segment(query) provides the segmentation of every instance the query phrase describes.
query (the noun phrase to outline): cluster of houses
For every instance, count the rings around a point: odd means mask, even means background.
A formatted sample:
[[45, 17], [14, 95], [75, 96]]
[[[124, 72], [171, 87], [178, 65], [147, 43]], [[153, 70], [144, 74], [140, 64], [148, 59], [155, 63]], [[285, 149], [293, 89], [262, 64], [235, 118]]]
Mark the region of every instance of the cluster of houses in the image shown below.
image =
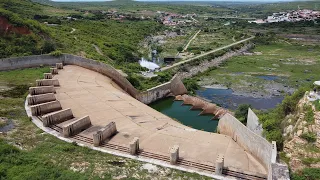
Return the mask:
[[162, 17], [161, 20], [163, 24], [169, 26], [184, 25], [191, 24], [195, 21], [194, 18], [194, 17], [198, 16], [195, 13], [191, 14], [181, 15], [173, 13], [161, 12], [158, 11], [157, 13], [160, 13]]
[[320, 11], [317, 11], [305, 9], [301, 10], [300, 9], [296, 11], [295, 10], [293, 11], [285, 12], [273, 13], [273, 15], [266, 17], [268, 18], [264, 20], [262, 19], [258, 19], [254, 21], [249, 21], [249, 23], [254, 23], [261, 24], [268, 23], [287, 22], [309, 21], [320, 19]]

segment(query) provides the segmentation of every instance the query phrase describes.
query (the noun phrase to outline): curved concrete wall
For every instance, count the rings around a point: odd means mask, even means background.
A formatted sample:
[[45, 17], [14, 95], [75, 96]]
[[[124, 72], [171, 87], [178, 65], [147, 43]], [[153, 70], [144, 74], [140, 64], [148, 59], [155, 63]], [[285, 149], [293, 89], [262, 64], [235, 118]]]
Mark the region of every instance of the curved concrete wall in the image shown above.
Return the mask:
[[253, 132], [245, 126], [237, 119], [231, 115], [230, 114], [226, 114], [219, 120], [218, 127], [218, 131], [222, 134], [232, 137], [235, 142], [236, 142], [242, 147], [256, 158], [264, 165], [266, 169], [269, 169], [271, 162], [273, 150], [273, 145], [267, 141], [267, 140]]
[[144, 92], [140, 92], [132, 86], [132, 84], [115, 69], [111, 66], [102, 62], [97, 61], [77, 56], [66, 54], [64, 54], [58, 57], [47, 55], [41, 55], [21, 57], [9, 58], [0, 60], [0, 71], [19, 69], [43, 66], [54, 66], [58, 63], [63, 63], [67, 65], [75, 65], [98, 72], [111, 78], [115, 82], [124, 90], [128, 93], [133, 97], [146, 104], [148, 104], [164, 97], [171, 93], [174, 95], [178, 95], [188, 93], [185, 87], [179, 78], [180, 77], [174, 76], [169, 82], [150, 89]]

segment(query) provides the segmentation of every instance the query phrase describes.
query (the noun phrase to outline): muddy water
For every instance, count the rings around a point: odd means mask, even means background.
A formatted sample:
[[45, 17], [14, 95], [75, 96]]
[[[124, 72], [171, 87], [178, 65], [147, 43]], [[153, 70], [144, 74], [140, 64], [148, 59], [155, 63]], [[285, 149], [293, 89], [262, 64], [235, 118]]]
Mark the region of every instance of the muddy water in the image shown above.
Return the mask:
[[248, 97], [240, 95], [234, 94], [232, 90], [230, 89], [221, 89], [205, 88], [197, 91], [197, 95], [201, 97], [211, 101], [216, 104], [217, 104], [222, 107], [234, 110], [241, 104], [248, 104], [252, 105], [253, 108], [258, 109], [264, 109], [264, 110], [268, 109], [275, 108], [277, 104], [281, 103], [284, 98], [281, 96], [272, 97], [268, 98], [260, 98]]
[[216, 132], [216, 129], [218, 124], [218, 120], [212, 120], [213, 115], [203, 115], [199, 116], [200, 110], [190, 110], [191, 106], [185, 105], [180, 105], [184, 102], [180, 101], [173, 101], [174, 98], [167, 98], [150, 104], [150, 107], [160, 112], [161, 112], [187, 126], [191, 127], [195, 129], [202, 130], [209, 132]]

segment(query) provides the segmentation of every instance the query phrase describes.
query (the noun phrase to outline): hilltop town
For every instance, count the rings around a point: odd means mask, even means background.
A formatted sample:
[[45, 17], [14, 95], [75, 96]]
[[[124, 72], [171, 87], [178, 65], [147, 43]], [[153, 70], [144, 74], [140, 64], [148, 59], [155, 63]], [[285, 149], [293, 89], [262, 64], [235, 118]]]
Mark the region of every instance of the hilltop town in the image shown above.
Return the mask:
[[314, 21], [320, 19], [320, 11], [316, 11], [307, 9], [300, 10], [293, 10], [291, 11], [274, 13], [270, 16], [269, 16], [265, 19], [258, 19], [254, 21], [248, 21], [251, 23], [255, 23], [260, 24], [269, 23], [288, 22], [310, 21]]

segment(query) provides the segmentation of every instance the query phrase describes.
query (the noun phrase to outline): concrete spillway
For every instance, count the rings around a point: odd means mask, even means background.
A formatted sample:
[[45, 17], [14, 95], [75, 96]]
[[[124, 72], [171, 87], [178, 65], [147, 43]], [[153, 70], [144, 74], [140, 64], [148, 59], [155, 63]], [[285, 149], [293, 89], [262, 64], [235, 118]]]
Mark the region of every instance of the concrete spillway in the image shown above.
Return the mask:
[[213, 119], [219, 119], [225, 115], [227, 113], [232, 114], [231, 112], [225, 109], [220, 107], [215, 104], [210, 103], [196, 97], [191, 96], [187, 95], [179, 95], [175, 97], [176, 102], [177, 101], [183, 101], [183, 104], [192, 106], [191, 110], [200, 109], [204, 110], [198, 115], [208, 114], [212, 114], [214, 115]]

